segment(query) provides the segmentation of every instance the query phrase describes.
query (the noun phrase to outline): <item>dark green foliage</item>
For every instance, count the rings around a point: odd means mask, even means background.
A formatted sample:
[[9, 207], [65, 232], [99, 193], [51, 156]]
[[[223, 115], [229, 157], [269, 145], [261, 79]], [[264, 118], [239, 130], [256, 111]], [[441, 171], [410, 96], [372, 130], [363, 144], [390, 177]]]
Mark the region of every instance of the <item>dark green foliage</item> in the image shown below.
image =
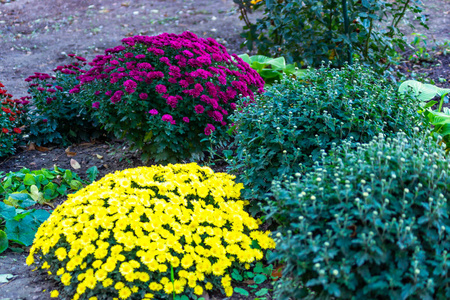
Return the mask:
[[[316, 1], [310, 0], [266, 0], [264, 17], [253, 24], [246, 22], [242, 36], [247, 39], [246, 44], [250, 50], [255, 45], [258, 50], [258, 54], [273, 56], [285, 56], [289, 63], [295, 62], [302, 63], [312, 66], [317, 66], [323, 61], [330, 61], [336, 66], [342, 66], [349, 58], [349, 53], [352, 53], [362, 61], [375, 65], [382, 66], [392, 61], [398, 48], [403, 50], [407, 44], [398, 28], [399, 23], [407, 12], [415, 14], [422, 12], [421, 1], [417, 0], [384, 1], [380, 0], [347, 1], [335, 0]], [[347, 21], [344, 12], [344, 4], [346, 4], [347, 12]], [[422, 26], [425, 16], [417, 16], [421, 18]]]
[[281, 225], [275, 233], [278, 245], [271, 260], [284, 263], [283, 278], [276, 286], [276, 299], [392, 299], [448, 299], [450, 295], [448, 271], [450, 267], [448, 250], [450, 246], [450, 223], [447, 200], [450, 196], [449, 188], [450, 180], [448, 169], [450, 161], [441, 145], [425, 132], [411, 139], [401, 132], [391, 139], [381, 134], [368, 144], [358, 144], [356, 150], [351, 148], [352, 141], [347, 141], [330, 151], [330, 156], [323, 152], [321, 162], [310, 172], [303, 176], [296, 174], [297, 179], [275, 182], [272, 189], [274, 198], [265, 211]]
[[79, 83], [77, 77], [83, 73], [85, 62], [56, 67], [54, 76], [42, 73], [37, 73], [25, 80], [31, 83], [28, 91], [32, 98], [33, 109], [28, 113], [30, 125], [28, 127], [29, 140], [34, 142], [38, 145], [50, 144], [54, 144], [66, 146], [75, 143], [85, 141], [102, 136], [105, 132], [101, 130], [97, 120], [89, 112], [84, 99], [80, 97], [76, 98], [70, 91]]
[[244, 183], [243, 197], [247, 199], [261, 198], [269, 190], [272, 179], [283, 178], [283, 174], [291, 174], [302, 170], [299, 164], [309, 168], [320, 155], [320, 149], [329, 149], [332, 143], [339, 143], [344, 139], [352, 137], [356, 142], [368, 142], [379, 132], [394, 132], [402, 130], [409, 134], [414, 126], [421, 120], [417, 111], [418, 103], [409, 96], [400, 96], [395, 86], [369, 69], [356, 65], [339, 70], [323, 67], [317, 70], [309, 70], [300, 81], [285, 79], [281, 84], [275, 84], [253, 104], [241, 109], [243, 113], [233, 114], [236, 131], [235, 139], [237, 147], [237, 154], [230, 162], [232, 172], [238, 175], [238, 180]]

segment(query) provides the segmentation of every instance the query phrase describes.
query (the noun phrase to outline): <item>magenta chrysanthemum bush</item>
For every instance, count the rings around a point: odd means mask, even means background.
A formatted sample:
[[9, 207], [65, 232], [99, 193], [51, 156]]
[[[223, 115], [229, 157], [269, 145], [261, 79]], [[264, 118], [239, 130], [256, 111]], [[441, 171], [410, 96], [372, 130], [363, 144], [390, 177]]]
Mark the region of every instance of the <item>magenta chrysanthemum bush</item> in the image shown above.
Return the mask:
[[126, 137], [138, 148], [143, 150], [145, 158], [166, 161], [190, 158], [203, 152], [207, 145], [205, 138], [212, 134], [219, 142], [227, 138], [226, 132], [230, 126], [228, 117], [236, 108], [236, 101], [239, 95], [248, 97], [249, 101], [254, 101], [254, 93], [263, 91], [264, 81], [250, 66], [235, 55], [229, 55], [224, 47], [211, 38], [203, 39], [189, 32], [179, 35], [166, 33], [156, 36], [136, 36], [123, 39], [123, 46], [107, 49], [105, 55], [100, 55], [88, 64], [93, 67], [80, 77], [80, 84], [74, 88], [74, 93], [79, 93], [84, 97], [91, 97], [93, 112], [107, 130], [114, 132], [118, 137]]

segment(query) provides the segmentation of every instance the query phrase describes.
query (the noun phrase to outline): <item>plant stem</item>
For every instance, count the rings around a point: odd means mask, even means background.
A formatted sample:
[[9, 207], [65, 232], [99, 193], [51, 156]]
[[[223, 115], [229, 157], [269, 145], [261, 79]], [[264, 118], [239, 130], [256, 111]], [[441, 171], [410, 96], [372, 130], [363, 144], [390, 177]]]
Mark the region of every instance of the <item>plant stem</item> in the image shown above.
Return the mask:
[[349, 40], [348, 51], [348, 61], [349, 65], [352, 65], [352, 51], [351, 40], [349, 30], [349, 21], [348, 17], [347, 0], [342, 0], [342, 4], [344, 21], [344, 26], [345, 34], [348, 35]]

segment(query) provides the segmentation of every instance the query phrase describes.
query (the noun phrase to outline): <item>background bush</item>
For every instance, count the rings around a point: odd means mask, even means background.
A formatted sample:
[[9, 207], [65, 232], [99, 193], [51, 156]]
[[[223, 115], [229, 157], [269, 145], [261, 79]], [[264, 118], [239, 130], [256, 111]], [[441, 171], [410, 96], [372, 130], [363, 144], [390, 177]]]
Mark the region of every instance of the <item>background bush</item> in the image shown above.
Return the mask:
[[403, 132], [392, 138], [387, 138], [381, 134], [368, 144], [359, 145], [357, 150], [352, 150], [348, 140], [338, 148], [333, 148], [329, 157], [324, 153], [324, 163], [316, 167], [300, 179], [274, 184], [273, 191], [274, 199], [266, 210], [280, 225], [277, 234], [277, 248], [273, 259], [284, 264], [283, 279], [278, 284], [275, 291], [277, 299], [329, 299], [333, 297], [343, 299], [447, 299], [450, 295], [448, 272], [450, 266], [448, 250], [450, 246], [450, 223], [447, 200], [450, 196], [448, 188], [450, 181], [448, 169], [450, 161], [442, 147], [426, 132], [415, 138], [409, 138]]
[[[352, 53], [362, 61], [374, 65], [382, 66], [394, 59], [398, 48], [403, 49], [407, 45], [398, 27], [406, 12], [418, 15], [422, 10], [420, 0], [383, 1], [379, 0], [367, 1], [347, 1], [329, 0], [323, 1], [301, 0], [265, 0], [264, 17], [253, 24], [247, 22], [243, 36], [247, 39], [246, 44], [251, 50], [255, 45], [259, 54], [271, 56], [285, 56], [289, 63], [297, 62], [311, 66], [318, 66], [323, 61], [331, 61], [334, 66], [342, 66], [349, 57], [349, 53]], [[347, 3], [347, 14], [344, 13], [343, 2]], [[418, 16], [423, 24], [425, 16]], [[245, 5], [240, 5], [245, 9]]]
[[0, 81], [0, 157], [15, 153], [15, 146], [21, 138], [22, 134], [22, 127], [24, 124], [24, 115], [26, 115], [27, 107], [29, 101], [26, 99], [13, 99], [13, 96], [5, 89], [3, 84]]
[[120, 137], [125, 137], [132, 142], [134, 147], [142, 149], [144, 160], [153, 159], [157, 161], [170, 161], [200, 157], [207, 148], [209, 135], [213, 134], [216, 140], [222, 142], [230, 137], [225, 133], [229, 127], [228, 116], [235, 109], [238, 93], [248, 97], [252, 102], [254, 98], [254, 92], [263, 90], [264, 82], [259, 75], [236, 55], [230, 56], [224, 47], [211, 38], [203, 39], [189, 32], [180, 35], [164, 33], [158, 36], [137, 36], [123, 39], [123, 45], [106, 50], [106, 55], [97, 56], [90, 65], [94, 67], [81, 77], [81, 86], [72, 90], [82, 97], [92, 99], [93, 115], [99, 119], [105, 129]]
[[412, 129], [421, 119], [416, 111], [418, 107], [417, 100], [397, 92], [397, 87], [367, 68], [357, 65], [345, 67], [341, 70], [325, 67], [315, 70], [309, 70], [300, 81], [287, 79], [268, 88], [266, 93], [253, 104], [241, 109], [241, 113], [233, 115], [232, 120], [236, 126], [235, 143], [237, 147], [236, 154], [230, 161], [231, 169], [246, 188], [242, 193], [245, 198], [263, 198], [264, 193], [268, 191], [272, 180], [277, 178], [282, 179], [284, 175], [302, 171], [301, 163], [305, 167], [309, 167], [319, 158], [321, 149], [329, 149], [333, 143], [340, 143], [342, 139], [351, 138], [357, 142], [367, 142], [380, 132], [390, 133], [402, 130], [408, 134], [412, 133]]
[[86, 61], [83, 57], [70, 55], [78, 60], [68, 65], [58, 66], [54, 71], [54, 75], [42, 73], [36, 73], [25, 80], [30, 83], [28, 92], [31, 96], [33, 108], [29, 113], [29, 119], [30, 125], [28, 128], [29, 140], [34, 142], [38, 145], [48, 144], [50, 143], [65, 146], [83, 141], [88, 141], [92, 138], [99, 138], [104, 132], [100, 128], [97, 120], [91, 115], [82, 98], [76, 98], [68, 92], [79, 83], [78, 77], [85, 72]]

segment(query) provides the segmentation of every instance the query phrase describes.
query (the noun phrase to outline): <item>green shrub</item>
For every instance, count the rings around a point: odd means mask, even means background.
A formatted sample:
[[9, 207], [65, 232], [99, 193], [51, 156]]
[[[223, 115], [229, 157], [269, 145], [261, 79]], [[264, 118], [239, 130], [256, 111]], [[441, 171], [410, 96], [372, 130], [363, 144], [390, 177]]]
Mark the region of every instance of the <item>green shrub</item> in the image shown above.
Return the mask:
[[277, 248], [272, 260], [285, 264], [282, 280], [278, 284], [275, 291], [277, 299], [390, 299], [448, 299], [450, 295], [448, 272], [450, 266], [448, 250], [450, 246], [450, 222], [447, 201], [450, 196], [450, 174], [448, 170], [450, 160], [438, 142], [424, 132], [414, 139], [401, 132], [391, 139], [381, 134], [368, 144], [358, 145], [357, 150], [351, 148], [349, 140], [339, 147], [333, 148], [329, 156], [323, 152], [324, 162], [302, 177], [295, 180], [275, 183], [273, 187], [274, 199], [266, 209], [280, 225], [276, 234]]
[[36, 73], [25, 80], [30, 83], [28, 92], [31, 96], [34, 107], [29, 113], [30, 126], [28, 128], [29, 140], [34, 142], [38, 145], [49, 144], [49, 143], [67, 146], [73, 143], [78, 143], [82, 141], [88, 141], [92, 138], [97, 138], [103, 135], [104, 131], [101, 130], [97, 120], [92, 116], [85, 105], [83, 99], [75, 97], [68, 92], [80, 83], [77, 77], [86, 72], [85, 67], [86, 63], [84, 57], [75, 57], [78, 61], [68, 65], [59, 66], [54, 70], [54, 75], [50, 75], [45, 73]]
[[315, 160], [319, 158], [321, 149], [329, 149], [332, 143], [338, 143], [342, 140], [351, 137], [357, 142], [367, 142], [380, 132], [395, 132], [401, 129], [409, 134], [414, 126], [421, 120], [417, 111], [418, 101], [408, 96], [400, 96], [395, 85], [376, 75], [372, 70], [364, 68], [359, 65], [354, 65], [340, 70], [323, 67], [317, 70], [309, 70], [300, 81], [286, 79], [268, 88], [266, 93], [253, 104], [241, 109], [243, 113], [236, 114], [231, 118], [236, 127], [235, 142], [237, 146], [236, 155], [230, 161], [232, 171], [238, 175], [238, 179], [246, 188], [242, 194], [246, 199], [261, 197], [269, 188], [272, 180], [301, 170], [300, 163], [305, 167], [311, 166]]
[[[284, 56], [290, 62], [303, 63], [312, 66], [317, 66], [323, 61], [331, 61], [334, 66], [342, 66], [352, 53], [362, 61], [375, 65], [382, 66], [390, 62], [396, 55], [396, 50], [405, 48], [406, 42], [398, 27], [399, 23], [407, 13], [419, 14], [422, 10], [420, 0], [384, 1], [380, 0], [366, 1], [347, 1], [329, 0], [323, 1], [301, 0], [266, 0], [264, 17], [257, 20], [256, 24], [251, 24], [246, 17], [245, 32], [241, 35], [246, 38], [247, 45], [251, 50], [255, 44], [259, 54], [271, 56]], [[421, 15], [423, 25], [425, 17]], [[245, 5], [240, 7], [245, 9]]]
[[224, 47], [211, 38], [203, 39], [189, 32], [178, 35], [165, 33], [157, 36], [136, 36], [123, 39], [123, 46], [107, 49], [105, 55], [99, 55], [90, 64], [93, 68], [80, 77], [81, 85], [72, 91], [92, 100], [93, 115], [97, 117], [107, 130], [119, 137], [126, 137], [134, 147], [143, 150], [143, 160], [153, 159], [157, 161], [176, 161], [182, 159], [194, 159], [202, 156], [208, 145], [208, 136], [212, 134], [220, 144], [230, 138], [226, 132], [229, 127], [228, 117], [235, 109], [237, 96], [241, 94], [249, 97], [253, 102], [254, 92], [263, 90], [264, 82], [257, 72], [236, 55], [230, 56]]

